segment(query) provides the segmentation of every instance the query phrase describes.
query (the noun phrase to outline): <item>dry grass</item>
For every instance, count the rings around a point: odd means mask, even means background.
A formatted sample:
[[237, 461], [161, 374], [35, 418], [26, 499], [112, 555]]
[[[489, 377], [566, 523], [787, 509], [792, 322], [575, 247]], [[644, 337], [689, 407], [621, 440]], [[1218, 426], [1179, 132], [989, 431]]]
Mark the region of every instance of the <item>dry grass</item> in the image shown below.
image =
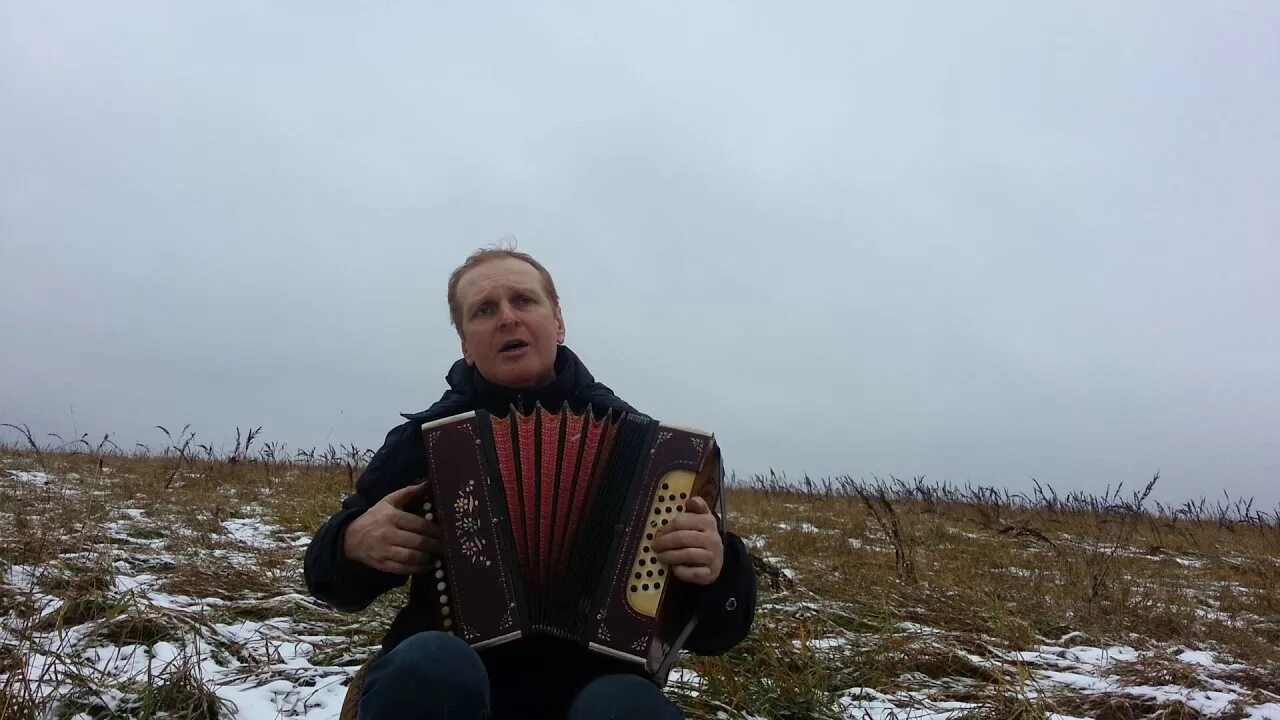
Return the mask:
[[1101, 695], [1099, 696], [1071, 696], [1056, 698], [1047, 704], [1055, 712], [1076, 717], [1088, 717], [1097, 720], [1200, 720], [1202, 714], [1180, 701], [1161, 701], [1123, 696]]
[[1112, 667], [1111, 674], [1120, 679], [1121, 684], [1129, 686], [1161, 686], [1170, 685], [1198, 689], [1205, 689], [1209, 686], [1196, 667], [1180, 661], [1171, 654], [1152, 654], [1135, 661], [1118, 663]]
[[[752, 544], [762, 591], [755, 631], [737, 650], [721, 658], [688, 658], [699, 679], [697, 688], [672, 688], [690, 717], [840, 718], [849, 693], [925, 694], [935, 702], [964, 703], [956, 713], [969, 718], [1038, 720], [1054, 713], [1111, 720], [1200, 717], [1186, 704], [1119, 695], [1037, 695], [1026, 690], [1041, 666], [1010, 661], [1006, 653], [1033, 648], [1124, 645], [1146, 652], [1139, 660], [1109, 665], [1106, 673], [1121, 687], [1172, 685], [1195, 689], [1214, 681], [1233, 683], [1265, 701], [1280, 691], [1280, 593], [1280, 534], [1275, 517], [1233, 505], [1152, 514], [1144, 495], [1060, 498], [1049, 489], [1029, 498], [912, 483], [855, 484], [848, 480], [797, 489], [774, 476], [740, 484], [729, 492], [729, 526]], [[367, 454], [352, 448], [296, 457], [277, 447], [255, 453], [243, 442], [231, 453], [201, 452], [185, 431], [148, 456], [90, 448], [0, 448], [0, 469], [45, 473], [58, 482], [0, 481], [1, 609], [20, 625], [19, 639], [87, 624], [96, 643], [148, 646], [202, 632], [217, 641], [210, 623], [288, 620], [299, 633], [347, 638], [318, 646], [313, 665], [359, 664], [372, 650], [405, 594], [397, 590], [361, 616], [340, 615], [305, 601], [299, 561], [303, 548], [288, 542], [294, 533], [310, 533], [334, 511]], [[113, 688], [133, 698], [118, 710], [130, 716], [227, 717], [191, 664], [178, 662], [165, 677]], [[48, 706], [19, 669], [29, 649], [20, 642], [0, 644], [0, 716], [23, 717]], [[210, 599], [205, 616], [193, 617], [146, 606], [114, 585], [119, 567], [154, 576], [154, 589], [176, 596]], [[229, 536], [226, 522], [251, 514], [276, 526], [276, 543], [257, 547]], [[1210, 650], [1242, 665], [1213, 679], [1176, 656], [1182, 646]], [[244, 647], [224, 641], [219, 650], [263, 669], [270, 665]], [[79, 707], [94, 707], [92, 685], [106, 679], [86, 678]], [[24, 592], [11, 572], [24, 567], [36, 576]], [[124, 525], [123, 508], [139, 511]]]

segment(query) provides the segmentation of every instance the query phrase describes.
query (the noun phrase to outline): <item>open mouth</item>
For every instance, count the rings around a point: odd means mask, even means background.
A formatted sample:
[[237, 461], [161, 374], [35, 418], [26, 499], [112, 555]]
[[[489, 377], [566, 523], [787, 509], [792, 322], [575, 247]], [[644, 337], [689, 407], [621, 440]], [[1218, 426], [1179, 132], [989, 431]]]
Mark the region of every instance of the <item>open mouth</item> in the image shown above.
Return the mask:
[[499, 353], [513, 353], [528, 347], [528, 343], [522, 340], [512, 340], [503, 344], [500, 348]]

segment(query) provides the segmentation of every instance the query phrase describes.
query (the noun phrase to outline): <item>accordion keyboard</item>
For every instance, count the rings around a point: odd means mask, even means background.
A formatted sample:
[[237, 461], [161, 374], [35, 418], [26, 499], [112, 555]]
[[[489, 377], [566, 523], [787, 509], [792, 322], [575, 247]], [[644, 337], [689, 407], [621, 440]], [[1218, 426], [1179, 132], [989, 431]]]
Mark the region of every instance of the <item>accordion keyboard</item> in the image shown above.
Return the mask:
[[667, 525], [684, 510], [693, 489], [695, 478], [694, 473], [686, 470], [675, 470], [665, 475], [659, 484], [649, 513], [644, 535], [631, 571], [627, 597], [632, 610], [649, 617], [656, 616], [661, 599], [669, 580], [669, 567], [659, 561], [651, 546], [658, 530]]

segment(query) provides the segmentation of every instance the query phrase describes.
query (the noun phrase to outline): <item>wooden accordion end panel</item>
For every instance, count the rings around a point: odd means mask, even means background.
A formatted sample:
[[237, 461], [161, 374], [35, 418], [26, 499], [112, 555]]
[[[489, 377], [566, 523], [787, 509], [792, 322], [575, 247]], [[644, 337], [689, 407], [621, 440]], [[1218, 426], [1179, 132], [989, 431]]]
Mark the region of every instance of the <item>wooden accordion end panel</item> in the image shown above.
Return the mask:
[[[444, 544], [445, 558], [436, 561], [432, 573], [438, 595], [435, 605], [440, 627], [455, 633], [474, 646], [483, 647], [519, 637], [522, 629], [516, 614], [519, 607], [517, 595], [519, 578], [512, 573], [514, 562], [503, 536], [506, 519], [499, 505], [501, 495], [494, 492], [482, 437], [487, 430], [482, 420], [472, 412], [443, 422], [425, 436], [431, 483], [431, 496], [424, 507], [429, 518], [438, 521], [449, 536]], [[454, 593], [461, 589], [466, 595], [465, 607]]]
[[433, 604], [439, 625], [479, 649], [530, 634], [558, 637], [643, 666], [662, 685], [693, 622], [690, 588], [675, 578], [650, 549], [656, 532], [684, 511], [690, 498], [703, 497], [712, 509], [718, 505], [722, 476], [715, 438], [709, 433], [666, 425], [640, 414], [595, 416], [590, 410], [579, 415], [566, 407], [555, 413], [540, 409], [527, 416], [513, 410], [504, 418], [480, 411], [423, 424], [430, 491], [428, 514], [443, 526], [445, 555], [432, 572], [438, 593]]

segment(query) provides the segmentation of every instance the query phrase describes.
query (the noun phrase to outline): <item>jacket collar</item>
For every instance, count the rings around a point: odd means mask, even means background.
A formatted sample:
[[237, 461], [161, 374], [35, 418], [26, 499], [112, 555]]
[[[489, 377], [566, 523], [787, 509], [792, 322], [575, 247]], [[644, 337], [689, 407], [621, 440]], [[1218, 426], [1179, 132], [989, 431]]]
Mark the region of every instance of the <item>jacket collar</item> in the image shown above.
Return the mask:
[[536, 403], [548, 408], [555, 408], [567, 401], [574, 399], [579, 389], [594, 382], [594, 378], [576, 355], [567, 346], [559, 345], [555, 365], [555, 378], [545, 385], [534, 388], [524, 389], [511, 388], [491, 382], [476, 369], [461, 359], [455, 362], [445, 379], [453, 391], [467, 397], [472, 405], [503, 415], [510, 406], [515, 405], [525, 412], [531, 411]]
[[417, 413], [402, 413], [402, 417], [412, 421], [432, 420], [472, 410], [484, 410], [499, 416], [506, 416], [513, 404], [526, 414], [533, 411], [535, 405], [540, 404], [547, 409], [558, 409], [566, 401], [575, 412], [582, 412], [588, 404], [594, 406], [598, 413], [613, 411], [635, 413], [635, 409], [617, 397], [608, 387], [596, 382], [589, 370], [568, 347], [561, 345], [558, 349], [555, 364], [556, 375], [553, 381], [542, 387], [522, 390], [500, 386], [489, 381], [463, 360], [456, 361], [446, 376], [449, 388], [437, 402], [427, 409]]

